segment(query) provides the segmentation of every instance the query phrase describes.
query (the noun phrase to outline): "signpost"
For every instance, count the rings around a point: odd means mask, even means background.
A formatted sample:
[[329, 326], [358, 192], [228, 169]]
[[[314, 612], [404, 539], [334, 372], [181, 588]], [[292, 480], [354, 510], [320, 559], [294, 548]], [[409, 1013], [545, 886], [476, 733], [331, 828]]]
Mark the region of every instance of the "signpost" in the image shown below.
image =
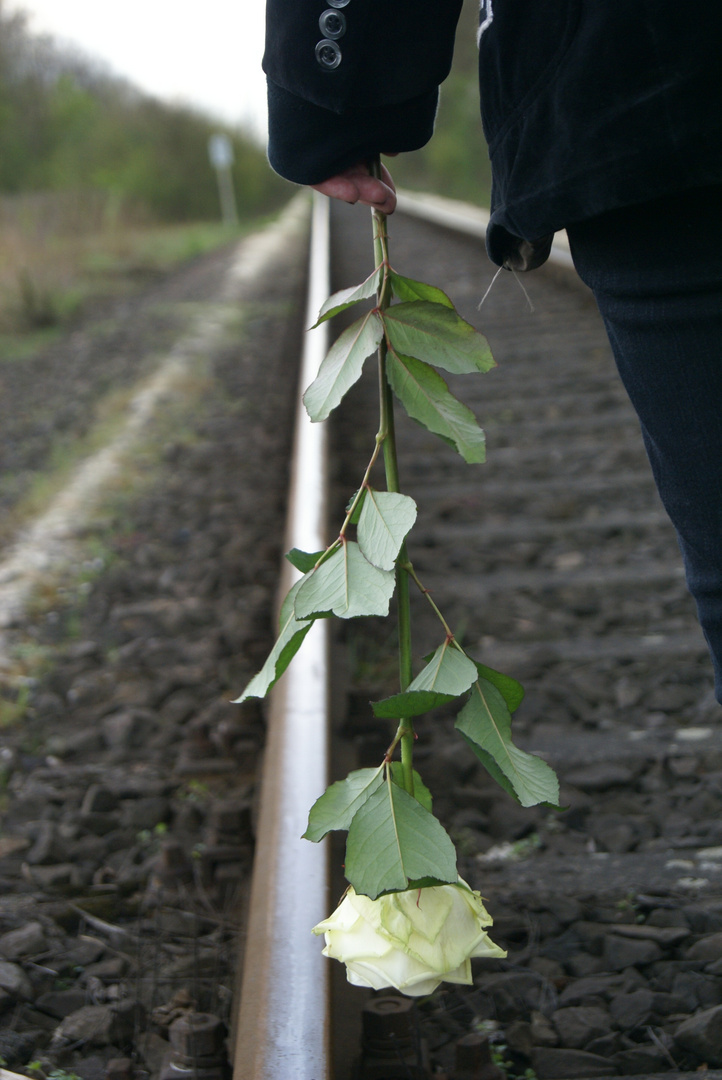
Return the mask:
[[233, 162], [233, 149], [230, 139], [224, 134], [214, 134], [209, 137], [208, 150], [210, 161], [216, 171], [223, 223], [227, 225], [238, 225], [238, 218], [231, 169]]

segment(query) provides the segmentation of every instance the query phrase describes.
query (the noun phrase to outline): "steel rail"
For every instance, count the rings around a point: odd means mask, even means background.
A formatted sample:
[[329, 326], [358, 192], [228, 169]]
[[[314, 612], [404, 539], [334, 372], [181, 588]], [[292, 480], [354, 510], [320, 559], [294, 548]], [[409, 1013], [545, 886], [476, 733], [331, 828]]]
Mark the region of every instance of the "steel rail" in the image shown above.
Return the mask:
[[[271, 693], [269, 716], [239, 1012], [234, 1035], [234, 1080], [329, 1080], [329, 967], [310, 929], [328, 914], [328, 857], [325, 843], [316, 845], [300, 839], [306, 827], [308, 810], [327, 784], [328, 732], [327, 620], [317, 620], [309, 633], [298, 657]], [[326, 323], [306, 336], [300, 372], [286, 537], [287, 546], [315, 552], [325, 547], [325, 425], [309, 423], [299, 393], [315, 376], [327, 346]], [[311, 233], [306, 327], [312, 325], [329, 291], [329, 216], [327, 200], [314, 193]], [[285, 560], [280, 591], [283, 597], [297, 574]]]

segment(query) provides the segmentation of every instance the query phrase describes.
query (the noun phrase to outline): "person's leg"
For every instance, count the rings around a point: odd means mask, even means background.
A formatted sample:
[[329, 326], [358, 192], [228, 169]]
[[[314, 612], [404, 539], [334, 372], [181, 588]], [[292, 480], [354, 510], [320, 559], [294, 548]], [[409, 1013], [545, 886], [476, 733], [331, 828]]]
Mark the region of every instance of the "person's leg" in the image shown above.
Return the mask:
[[567, 229], [577, 271], [595, 294], [622, 378], [641, 423], [642, 432], [660, 496], [677, 530], [690, 588], [714, 662], [717, 699], [722, 703], [722, 186], [691, 190], [639, 206], [611, 212]]

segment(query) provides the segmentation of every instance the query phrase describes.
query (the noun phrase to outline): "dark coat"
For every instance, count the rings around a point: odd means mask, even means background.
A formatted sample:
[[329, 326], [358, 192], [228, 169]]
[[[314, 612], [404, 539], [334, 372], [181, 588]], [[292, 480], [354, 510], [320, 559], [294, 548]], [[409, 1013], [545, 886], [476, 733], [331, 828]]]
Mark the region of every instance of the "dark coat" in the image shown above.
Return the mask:
[[[722, 181], [722, 4], [717, 0], [523, 0], [482, 0], [480, 50], [481, 112], [492, 165], [492, 218], [487, 242], [492, 259], [501, 264], [520, 237], [532, 242], [576, 221], [679, 190]], [[380, 151], [405, 151], [421, 147], [432, 135], [438, 87], [449, 72], [460, 0], [267, 0], [267, 45], [264, 64], [269, 86], [269, 160], [278, 173], [298, 183], [316, 183]]]

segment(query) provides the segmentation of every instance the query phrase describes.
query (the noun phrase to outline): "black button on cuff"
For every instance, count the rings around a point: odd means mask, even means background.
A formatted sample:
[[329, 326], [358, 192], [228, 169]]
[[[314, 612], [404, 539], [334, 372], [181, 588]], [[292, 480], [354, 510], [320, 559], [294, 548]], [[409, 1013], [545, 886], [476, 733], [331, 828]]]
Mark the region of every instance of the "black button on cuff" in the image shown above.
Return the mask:
[[345, 16], [341, 13], [332, 9], [328, 9], [322, 13], [319, 19], [319, 26], [322, 34], [326, 38], [333, 40], [341, 38], [344, 34], [346, 30], [346, 21]]
[[315, 53], [316, 59], [319, 65], [326, 70], [332, 70], [338, 67], [341, 62], [342, 56], [341, 49], [335, 41], [324, 38], [316, 44]]

